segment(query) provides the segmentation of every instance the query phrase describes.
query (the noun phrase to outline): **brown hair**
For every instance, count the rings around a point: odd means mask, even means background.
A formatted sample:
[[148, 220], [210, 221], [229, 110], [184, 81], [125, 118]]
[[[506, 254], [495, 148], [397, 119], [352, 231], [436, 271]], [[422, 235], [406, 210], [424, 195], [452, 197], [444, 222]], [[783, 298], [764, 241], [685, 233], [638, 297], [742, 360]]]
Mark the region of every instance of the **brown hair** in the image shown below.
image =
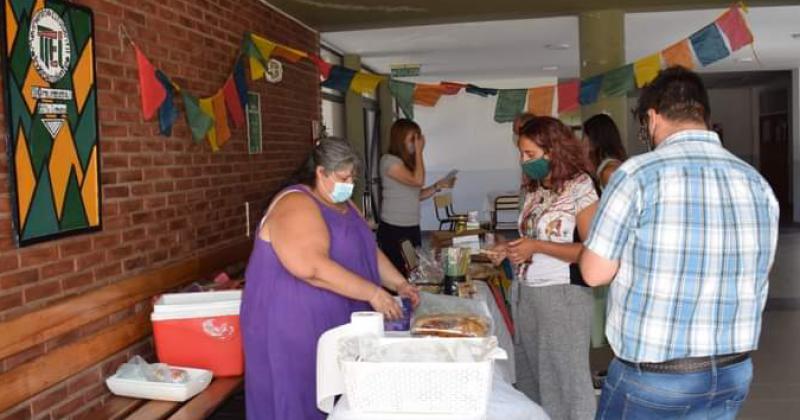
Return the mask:
[[[583, 173], [591, 173], [591, 166], [585, 149], [575, 137], [570, 128], [557, 119], [550, 117], [543, 116], [530, 119], [520, 130], [520, 140], [524, 137], [538, 145], [549, 155], [550, 167], [550, 184], [555, 191], [560, 192], [566, 182], [573, 179]], [[540, 187], [540, 182], [528, 179], [527, 186], [528, 190], [534, 190]]]
[[535, 117], [534, 113], [527, 112], [521, 113], [516, 116], [513, 122], [513, 126], [512, 128], [515, 134], [519, 135], [522, 127], [529, 121]]
[[417, 135], [421, 135], [421, 129], [416, 123], [408, 119], [398, 119], [393, 124], [390, 131], [390, 143], [388, 153], [396, 156], [400, 158], [408, 169], [413, 172], [415, 169], [415, 153], [409, 153], [405, 140], [410, 132], [414, 131]]

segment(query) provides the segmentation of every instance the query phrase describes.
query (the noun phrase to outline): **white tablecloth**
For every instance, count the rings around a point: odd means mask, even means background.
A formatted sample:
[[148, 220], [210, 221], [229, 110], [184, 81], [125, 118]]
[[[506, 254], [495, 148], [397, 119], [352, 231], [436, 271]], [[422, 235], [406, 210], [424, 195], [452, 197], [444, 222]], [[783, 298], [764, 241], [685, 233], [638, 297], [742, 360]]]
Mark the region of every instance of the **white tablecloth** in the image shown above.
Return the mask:
[[495, 331], [499, 346], [507, 352], [508, 360], [496, 362], [492, 393], [488, 404], [486, 416], [466, 417], [462, 414], [458, 415], [430, 415], [360, 413], [351, 411], [345, 395], [340, 399], [329, 416], [328, 420], [466, 420], [544, 420], [549, 419], [544, 410], [511, 385], [516, 379], [513, 340], [494, 298], [487, 284], [479, 281], [475, 282], [477, 293], [476, 299], [482, 299], [486, 301], [494, 321]]

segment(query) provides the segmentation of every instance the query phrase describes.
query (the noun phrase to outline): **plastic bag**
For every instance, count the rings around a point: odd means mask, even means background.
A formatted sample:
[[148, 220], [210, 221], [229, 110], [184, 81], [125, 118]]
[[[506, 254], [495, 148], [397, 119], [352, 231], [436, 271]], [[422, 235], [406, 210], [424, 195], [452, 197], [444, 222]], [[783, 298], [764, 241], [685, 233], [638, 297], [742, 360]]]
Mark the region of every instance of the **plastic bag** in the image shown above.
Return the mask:
[[494, 326], [486, 301], [459, 298], [451, 296], [437, 295], [420, 292], [420, 303], [414, 312], [411, 324], [411, 334], [417, 336], [460, 337], [486, 337], [493, 334]]
[[154, 382], [177, 383], [186, 383], [190, 380], [187, 370], [170, 368], [168, 365], [160, 363], [149, 364], [140, 356], [136, 355], [117, 369], [116, 376], [123, 379], [130, 379]]
[[442, 283], [444, 276], [444, 272], [441, 261], [436, 256], [434, 250], [426, 250], [419, 247], [415, 249], [418, 264], [417, 267], [409, 273], [409, 281], [414, 284], [423, 285], [436, 285]]

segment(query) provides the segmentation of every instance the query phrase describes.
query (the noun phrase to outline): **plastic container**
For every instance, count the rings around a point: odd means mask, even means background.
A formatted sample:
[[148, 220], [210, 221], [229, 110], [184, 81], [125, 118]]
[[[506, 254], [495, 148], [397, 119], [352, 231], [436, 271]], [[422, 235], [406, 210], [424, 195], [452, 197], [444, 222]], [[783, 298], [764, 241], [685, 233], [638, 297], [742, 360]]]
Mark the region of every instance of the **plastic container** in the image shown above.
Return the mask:
[[[342, 360], [341, 365], [347, 399], [352, 410], [362, 412], [389, 413], [454, 414], [475, 415], [485, 413], [491, 393], [494, 360], [508, 358], [504, 350], [497, 348], [490, 359], [481, 362], [399, 363], [352, 361]], [[387, 338], [382, 340], [439, 340], [446, 345], [453, 345], [459, 340], [475, 340], [468, 338]]]
[[239, 313], [241, 302], [241, 290], [232, 291], [164, 294], [156, 301], [151, 317], [156, 353], [160, 362], [172, 365], [192, 367], [211, 370], [215, 376], [238, 376], [243, 374], [243, 352], [239, 318]]
[[177, 383], [166, 383], [141, 380], [119, 378], [116, 374], [106, 379], [106, 383], [111, 392], [116, 395], [134, 398], [159, 400], [181, 402], [186, 401], [204, 390], [210, 383], [213, 377], [212, 372], [208, 370], [171, 366], [172, 367], [186, 370], [189, 376], [189, 381], [183, 384]]

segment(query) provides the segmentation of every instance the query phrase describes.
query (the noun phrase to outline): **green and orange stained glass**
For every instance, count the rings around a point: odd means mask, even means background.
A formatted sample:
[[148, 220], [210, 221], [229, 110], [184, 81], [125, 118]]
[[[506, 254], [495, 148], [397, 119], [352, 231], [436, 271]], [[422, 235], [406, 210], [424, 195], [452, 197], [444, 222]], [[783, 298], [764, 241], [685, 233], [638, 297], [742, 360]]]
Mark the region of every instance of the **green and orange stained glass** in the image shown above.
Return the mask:
[[15, 227], [18, 245], [23, 246], [59, 237], [101, 229], [101, 198], [99, 162], [96, 71], [94, 49], [93, 15], [90, 9], [58, 0], [3, 0], [3, 15], [5, 34], [1, 34], [4, 63], [6, 113], [8, 124], [8, 152]]

